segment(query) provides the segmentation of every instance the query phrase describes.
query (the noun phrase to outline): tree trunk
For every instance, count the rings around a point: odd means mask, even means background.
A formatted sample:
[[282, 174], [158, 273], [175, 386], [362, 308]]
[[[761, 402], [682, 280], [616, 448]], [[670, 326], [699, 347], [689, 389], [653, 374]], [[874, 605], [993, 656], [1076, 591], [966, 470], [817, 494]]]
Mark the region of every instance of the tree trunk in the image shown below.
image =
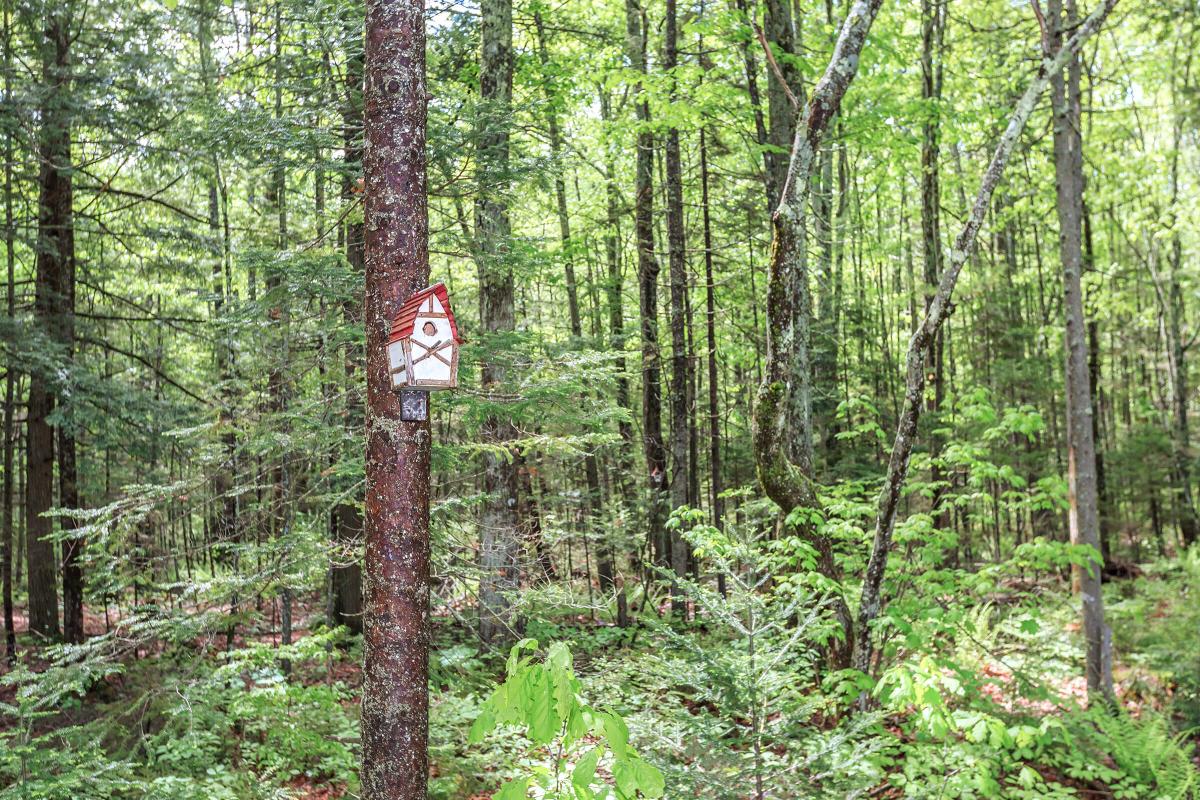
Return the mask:
[[[657, 285], [659, 266], [654, 249], [653, 175], [654, 165], [654, 136], [650, 126], [649, 104], [640, 79], [631, 90], [638, 124], [634, 214], [638, 256], [638, 274], [641, 322], [643, 443], [648, 476], [647, 533], [656, 565], [663, 567], [670, 566], [670, 550], [665, 528], [665, 509], [667, 481], [667, 466], [661, 419], [661, 374], [657, 314]], [[635, 71], [641, 75], [646, 74], [646, 20], [637, 0], [626, 0], [626, 56]]]
[[366, 25], [364, 194], [366, 367], [367, 387], [365, 524], [366, 534], [366, 610], [364, 620], [364, 683], [362, 709], [362, 793], [364, 800], [426, 800], [428, 761], [429, 534], [430, 422], [402, 422], [398, 395], [392, 388], [386, 348], [393, 318], [406, 298], [426, 285], [429, 277], [427, 241], [425, 23], [423, 3], [416, 0], [373, 0], [367, 7]]
[[766, 0], [763, 35], [773, 54], [774, 63], [778, 66], [778, 74], [774, 68], [767, 70], [768, 108], [768, 142], [773, 148], [766, 153], [769, 209], [774, 210], [781, 201], [789, 170], [789, 158], [787, 154], [793, 143], [797, 110], [792, 104], [791, 97], [801, 98], [801, 78], [791, 58], [797, 55], [798, 38], [790, 0]]
[[[267, 387], [268, 407], [284, 440], [288, 434], [288, 409], [290, 389], [287, 372], [290, 360], [290, 300], [278, 266], [268, 272], [266, 284], [270, 307], [268, 313], [268, 329], [277, 327], [278, 333], [270, 338], [277, 356], [271, 361]], [[272, 483], [268, 530], [270, 538], [281, 546], [280, 575], [286, 575], [289, 548], [287, 542], [290, 524], [289, 453], [285, 448], [277, 456], [270, 468]], [[269, 198], [275, 207], [277, 218], [277, 251], [282, 252], [287, 249], [288, 231], [288, 216], [286, 174], [282, 153], [278, 153], [272, 173]], [[273, 67], [274, 118], [276, 125], [282, 126], [283, 104], [282, 7], [279, 3], [275, 6]], [[282, 577], [279, 590], [281, 634], [280, 643], [285, 646], [291, 644], [291, 590]], [[290, 673], [291, 663], [284, 658], [280, 663], [284, 674]]]
[[[515, 330], [514, 282], [509, 249], [511, 233], [508, 209], [509, 138], [513, 69], [511, 0], [485, 0], [481, 6], [480, 106], [476, 123], [478, 197], [475, 204], [475, 256], [479, 271], [481, 328], [488, 336]], [[490, 451], [484, 457], [484, 489], [486, 497], [481, 520], [479, 622], [481, 639], [486, 643], [508, 639], [514, 628], [510, 607], [512, 594], [518, 585], [519, 530], [517, 516], [519, 489], [515, 457]], [[518, 434], [513, 423], [493, 414], [483, 424], [484, 442], [508, 450]], [[480, 367], [483, 391], [498, 391], [506, 381], [507, 366], [493, 355]]]
[[[363, 629], [362, 569], [358, 554], [363, 535], [363, 517], [360, 498], [356, 496], [337, 505], [332, 512], [335, 560], [331, 567], [331, 608], [334, 623], [346, 626], [352, 633], [361, 633]], [[345, 72], [342, 120], [344, 170], [341, 191], [343, 205], [349, 208], [355, 201], [355, 186], [362, 167], [363, 81], [363, 56], [356, 46], [348, 55]], [[364, 355], [360, 347], [352, 345], [347, 348], [344, 364], [346, 391], [346, 424], [353, 429], [359, 429], [364, 420], [362, 397], [357, 381]], [[362, 222], [357, 221], [346, 224], [344, 235], [345, 254], [349, 265], [356, 275], [364, 273], [364, 234]], [[343, 304], [343, 317], [349, 325], [362, 325], [363, 306], [358, 301]]]
[[[850, 6], [827, 70], [815, 88], [794, 136], [782, 196], [772, 218], [773, 236], [769, 268], [767, 356], [754, 414], [754, 447], [758, 476], [766, 494], [779, 505], [782, 519], [796, 509], [817, 508], [818, 502], [810, 464], [798, 463], [789, 452], [791, 411], [798, 388], [794, 382], [794, 348], [803, 331], [797, 331], [798, 307], [808, 302], [803, 264], [811, 178], [822, 139], [856, 73], [861, 49], [882, 0], [859, 0]], [[840, 597], [833, 602], [844, 639], [831, 645], [828, 661], [837, 669], [848, 665], [852, 626], [848, 608]], [[830, 539], [808, 524], [801, 528], [818, 554], [818, 570], [835, 581], [839, 576]]]
[[[563, 255], [571, 336], [578, 342], [582, 342], [582, 328], [566, 194], [561, 161], [561, 139], [557, 111], [558, 98], [552, 74], [543, 78], [547, 109], [546, 114], [554, 176], [556, 207], [559, 225], [561, 250]], [[595, 453], [589, 451], [584, 458], [586, 488], [585, 509], [586, 516], [585, 536], [592, 537], [597, 533], [602, 504], [599, 467]], [[615, 591], [615, 567], [610, 537], [604, 536], [598, 540], [598, 557], [597, 572], [601, 590], [607, 597]], [[549, 67], [550, 63], [547, 50], [543, 20], [540, 11], [534, 14], [537, 37], [539, 60], [543, 68]], [[538, 527], [540, 540], [540, 521]]]
[[[1068, 495], [1071, 543], [1089, 545], [1099, 551], [1099, 503], [1086, 327], [1081, 286], [1083, 261], [1082, 246], [1083, 162], [1082, 151], [1080, 85], [1081, 63], [1077, 53], [1067, 59], [1065, 81], [1061, 69], [1051, 73], [1054, 117], [1054, 154], [1064, 291], [1068, 450]], [[1089, 695], [1113, 698], [1111, 667], [1111, 632], [1105, 623], [1101, 579], [1102, 565], [1093, 559], [1077, 575], [1083, 607], [1083, 630], [1087, 645], [1086, 672]], [[1047, 0], [1048, 56], [1062, 49], [1063, 32], [1077, 23], [1074, 0], [1065, 0], [1065, 18], [1062, 0]]]
[[[942, 84], [942, 59], [946, 4], [937, 0], [922, 0], [922, 97], [926, 104], [921, 153], [921, 216], [926, 309], [936, 291], [942, 270], [940, 219], [940, 108]], [[950, 527], [949, 510], [942, 508], [945, 478], [939, 461], [942, 448], [942, 436], [931, 432], [929, 451], [931, 463], [930, 478], [933, 488], [931, 504], [935, 528], [945, 530]], [[945, 396], [944, 379], [944, 336], [940, 328], [932, 344], [926, 369], [932, 380], [933, 394], [927, 400], [927, 412], [934, 417], [934, 428]]]
[[[210, 534], [217, 551], [221, 553], [234, 544], [237, 536], [237, 499], [233, 491], [237, 466], [236, 435], [233, 408], [235, 402], [231, 386], [235, 348], [231, 344], [229, 332], [222, 318], [227, 293], [228, 255], [228, 229], [221, 230], [221, 199], [222, 195], [220, 161], [214, 148], [208, 190], [208, 227], [215, 252], [210, 278], [212, 296], [211, 319], [216, 330], [215, 359], [220, 388], [218, 396], [220, 404], [219, 419], [220, 436], [225, 460], [212, 480], [216, 508], [211, 521]], [[206, 103], [216, 103], [215, 89], [217, 84], [212, 65], [210, 15], [216, 10], [206, 2], [199, 10], [198, 38], [201, 73]], [[231, 614], [236, 612], [236, 597], [231, 604]], [[231, 557], [231, 565], [235, 568], [235, 555]]]
[[[702, 126], [699, 135], [699, 140], [705, 269], [705, 297], [706, 313], [709, 444], [710, 502], [712, 524], [719, 530], [724, 531], [724, 501], [721, 495], [723, 490], [721, 470], [720, 419], [718, 380], [718, 367], [715, 318], [716, 314], [712, 235], [710, 213], [708, 160], [706, 134]], [[726, 576], [723, 572], [718, 575], [718, 590], [724, 596], [726, 592]]]
[[[686, 247], [682, 190], [682, 172], [679, 130], [673, 126], [668, 130], [665, 147], [667, 222], [670, 288], [670, 320], [672, 344], [672, 369], [670, 390], [671, 430], [670, 496], [673, 509], [688, 505], [690, 475], [688, 425], [690, 410], [688, 400], [690, 377], [690, 361], [687, 346], [687, 321], [684, 314], [687, 297], [687, 280]], [[669, 83], [669, 101], [676, 101], [676, 82], [673, 74], [677, 64], [677, 20], [675, 0], [666, 0], [666, 11], [663, 68]], [[670, 532], [670, 564], [676, 577], [684, 577], [688, 572], [689, 550], [677, 528]], [[684, 596], [677, 585], [672, 585], [673, 611], [679, 615], [686, 611]]]
[[[41, 52], [45, 90], [39, 151], [41, 164], [35, 314], [49, 338], [62, 346], [64, 340], [66, 276], [73, 270], [74, 255], [71, 162], [71, 122], [67, 105], [70, 86], [70, 42], [67, 20], [55, 14], [48, 18]], [[43, 515], [53, 505], [54, 455], [54, 433], [47, 419], [54, 408], [54, 391], [42, 370], [35, 370], [30, 377], [27, 446], [28, 579], [30, 631], [55, 638], [59, 633], [57, 601], [57, 570], [54, 543], [47, 540], [52, 530], [52, 519]]]
[[[622, 292], [623, 278], [620, 245], [620, 205], [615, 173], [615, 156], [613, 144], [610, 140], [605, 142], [605, 183], [606, 205], [605, 249], [607, 268], [606, 302], [608, 315], [609, 346], [614, 353], [614, 368], [616, 372], [616, 401], [620, 408], [632, 411], [629, 383], [626, 373], [624, 321]], [[632, 474], [632, 454], [634, 450], [633, 425], [623, 418], [618, 423], [618, 433], [622, 441], [614, 455], [616, 467], [613, 478], [622, 514], [620, 521], [622, 533], [628, 531], [632, 517], [630, 478]], [[628, 611], [624, 586], [616, 586], [618, 626], [625, 627], [628, 623]], [[611, 118], [609, 92], [604, 88], [600, 94], [601, 118], [607, 124]]]
[[[1192, 485], [1192, 460], [1189, 419], [1190, 382], [1187, 358], [1188, 346], [1184, 344], [1183, 324], [1185, 317], [1184, 291], [1181, 281], [1182, 257], [1182, 242], [1177, 221], [1180, 189], [1179, 159], [1188, 122], [1178, 111], [1181, 103], [1173, 90], [1173, 108], [1177, 109], [1173, 133], [1173, 147], [1170, 152], [1170, 194], [1169, 215], [1171, 235], [1170, 240], [1168, 287], [1164, 296], [1158, 276], [1153, 277], [1163, 312], [1169, 370], [1172, 380], [1172, 404], [1175, 428], [1174, 468], [1179, 484], [1180, 534], [1184, 547], [1190, 547], [1200, 536], [1200, 517]], [[1187, 85], [1194, 51], [1187, 52], [1182, 84]]]
[[[3, 415], [3, 518], [0, 530], [0, 592], [2, 597], [6, 663], [11, 667], [16, 661], [16, 642], [13, 609], [14, 463], [14, 422], [16, 373], [10, 362], [5, 379], [5, 391]], [[15, 318], [15, 241], [12, 170], [13, 160], [13, 135], [5, 136], [4, 157], [6, 285], [6, 313], [10, 321]], [[12, 35], [10, 9], [6, 3], [3, 11], [4, 103], [6, 109], [12, 109]]]

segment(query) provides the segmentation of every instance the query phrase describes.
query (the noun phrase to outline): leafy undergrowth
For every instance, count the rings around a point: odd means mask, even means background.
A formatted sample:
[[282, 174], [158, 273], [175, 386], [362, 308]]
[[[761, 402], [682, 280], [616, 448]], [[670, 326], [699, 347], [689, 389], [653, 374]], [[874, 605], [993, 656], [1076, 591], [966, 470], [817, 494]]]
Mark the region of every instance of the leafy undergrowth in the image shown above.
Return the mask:
[[[442, 624], [431, 665], [430, 796], [442, 800], [635, 797], [714, 798], [780, 797], [797, 798], [1200, 798], [1191, 731], [1200, 716], [1200, 669], [1194, 637], [1200, 623], [1200, 555], [1150, 566], [1137, 579], [1110, 584], [1106, 595], [1119, 656], [1116, 672], [1120, 708], [1087, 707], [1073, 599], [1058, 580], [1032, 581], [1022, 592], [985, 593], [962, 607], [936, 602], [887, 636], [886, 664], [878, 682], [822, 669], [818, 643], [830, 635], [821, 596], [801, 586], [759, 582], [781, 549], [760, 561], [738, 552], [753, 568], [733, 576], [726, 598], [702, 584], [685, 586], [697, 614], [686, 624], [643, 614], [642, 627], [627, 631], [570, 616], [531, 623], [529, 632], [547, 646], [528, 640], [507, 661], [480, 655], [464, 630]], [[357, 797], [359, 643], [340, 632], [315, 629], [287, 648], [250, 640], [229, 652], [196, 650], [189, 637], [141, 659], [105, 655], [102, 642], [39, 652], [36, 672], [25, 665], [6, 675], [0, 770], [0, 798], [335, 799]]]

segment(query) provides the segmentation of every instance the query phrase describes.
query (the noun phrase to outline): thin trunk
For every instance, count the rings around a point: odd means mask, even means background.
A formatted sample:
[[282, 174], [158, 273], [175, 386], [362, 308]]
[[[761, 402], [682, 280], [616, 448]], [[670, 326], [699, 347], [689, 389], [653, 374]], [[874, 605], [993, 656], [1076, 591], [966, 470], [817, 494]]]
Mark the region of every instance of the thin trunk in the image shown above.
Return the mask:
[[[942, 85], [942, 59], [946, 4], [938, 0], [922, 0], [922, 98], [927, 104], [921, 151], [921, 217], [926, 309], [936, 291], [942, 270], [942, 256], [940, 222], [940, 109]], [[941, 434], [931, 433], [929, 440], [931, 466], [930, 477], [933, 488], [931, 503], [935, 528], [946, 531], [950, 524], [948, 509], [942, 507], [945, 491], [943, 470], [939, 462], [943, 443]], [[932, 344], [926, 372], [932, 377], [933, 393], [927, 400], [927, 411], [933, 418], [934, 428], [939, 427], [937, 418], [945, 398], [944, 377], [944, 334], [939, 330]]]
[[[670, 552], [665, 535], [665, 510], [667, 482], [667, 467], [661, 420], [661, 373], [657, 315], [657, 286], [659, 267], [654, 248], [653, 174], [654, 166], [654, 136], [650, 124], [649, 105], [640, 78], [631, 89], [638, 123], [634, 213], [638, 258], [638, 274], [641, 322], [643, 443], [648, 479], [647, 537], [652, 548], [655, 564], [669, 566]], [[644, 76], [646, 72], [646, 20], [637, 0], [626, 0], [626, 56], [636, 73]]]
[[[724, 501], [722, 495], [720, 420], [716, 334], [716, 311], [712, 237], [710, 213], [708, 159], [705, 128], [701, 127], [699, 135], [699, 146], [705, 266], [705, 297], [706, 311], [708, 400], [710, 491], [710, 506], [713, 525], [720, 531], [724, 528]], [[723, 572], [718, 575], [718, 590], [724, 596], [726, 592], [726, 576]]]
[[[484, 0], [481, 7], [480, 104], [476, 126], [478, 196], [475, 203], [475, 256], [479, 272], [481, 328], [489, 337], [515, 330], [514, 278], [509, 256], [511, 229], [508, 209], [509, 145], [513, 69], [511, 0]], [[514, 628], [511, 611], [511, 595], [518, 585], [519, 526], [517, 517], [519, 485], [514, 456], [491, 450], [484, 456], [484, 489], [486, 497], [481, 520], [479, 622], [481, 640], [488, 643], [507, 639]], [[518, 433], [511, 421], [494, 414], [483, 422], [483, 441], [502, 450], [511, 448]], [[480, 366], [483, 391], [498, 391], [507, 379], [507, 366], [493, 354]]]
[[[1087, 336], [1082, 294], [1082, 224], [1083, 170], [1080, 88], [1081, 62], [1076, 52], [1067, 60], [1065, 81], [1061, 70], [1055, 70], [1051, 76], [1054, 116], [1054, 153], [1064, 290], [1066, 370], [1066, 401], [1068, 440], [1068, 495], [1071, 543], [1088, 545], [1099, 550], [1099, 505], [1093, 425], [1093, 405], [1089, 382]], [[1083, 629], [1087, 645], [1086, 671], [1089, 694], [1112, 698], [1111, 632], [1105, 625], [1100, 563], [1092, 559], [1077, 575], [1083, 607]], [[1077, 22], [1074, 0], [1047, 0], [1047, 56], [1061, 49], [1063, 33]]]
[[[561, 161], [561, 135], [558, 122], [556, 89], [552, 76], [544, 80], [547, 110], [546, 114], [554, 176], [556, 204], [564, 266], [571, 334], [578, 343], [582, 340], [581, 320], [565, 185]], [[595, 452], [588, 452], [584, 459], [586, 487], [586, 513], [585, 536], [593, 536], [598, 530], [602, 504], [599, 468]], [[600, 586], [606, 597], [615, 590], [615, 570], [611, 542], [605, 537], [598, 542], [598, 558], [597, 569]], [[543, 68], [548, 68], [549, 62], [543, 21], [540, 11], [535, 13], [539, 60]]]
[[[1164, 297], [1159, 280], [1155, 276], [1155, 284], [1163, 311], [1164, 331], [1167, 339], [1169, 371], [1172, 379], [1172, 403], [1175, 431], [1174, 468], [1178, 479], [1180, 515], [1179, 527], [1183, 546], [1190, 547], [1200, 536], [1200, 517], [1192, 485], [1192, 460], [1189, 418], [1190, 383], [1187, 357], [1189, 348], [1184, 342], [1183, 325], [1186, 313], [1183, 286], [1181, 280], [1183, 246], [1177, 221], [1181, 180], [1179, 162], [1187, 123], [1178, 112], [1174, 121], [1173, 142], [1170, 157], [1170, 242], [1168, 287]], [[1188, 91], [1195, 49], [1189, 48], [1183, 68], [1172, 70], [1182, 76], [1179, 83], [1172, 82], [1173, 108], [1181, 108], [1178, 96], [1179, 88]]]
[[[3, 419], [3, 516], [0, 545], [0, 595], [2, 595], [6, 661], [11, 668], [16, 662], [16, 644], [13, 603], [14, 472], [14, 415], [16, 375], [14, 365], [10, 364], [6, 374]], [[5, 136], [4, 159], [6, 283], [6, 314], [11, 325], [15, 314], [15, 269], [13, 195], [12, 167], [13, 163], [13, 136]], [[6, 2], [3, 12], [4, 60], [4, 104], [11, 114], [13, 109], [11, 79], [12, 69], [12, 37], [10, 7]]]
[[[346, 626], [353, 634], [363, 631], [363, 577], [359, 553], [363, 537], [362, 497], [354, 496], [338, 504], [333, 511], [334, 562], [331, 567], [331, 610], [335, 623]], [[362, 168], [363, 150], [362, 136], [363, 116], [363, 53], [354, 39], [347, 56], [342, 111], [343, 156], [342, 203], [347, 208], [356, 202], [356, 184]], [[353, 430], [361, 429], [364, 419], [360, 376], [364, 354], [359, 346], [349, 345], [344, 360], [346, 403], [346, 425]], [[347, 223], [343, 235], [347, 263], [356, 276], [364, 275], [364, 233], [362, 221]], [[343, 304], [342, 312], [345, 323], [352, 327], [363, 324], [363, 304], [352, 300]]]
[[[607, 266], [606, 300], [608, 316], [609, 345], [614, 354], [614, 368], [616, 372], [616, 399], [619, 407], [632, 412], [629, 383], [626, 371], [623, 302], [623, 277], [620, 247], [620, 205], [615, 173], [615, 155], [612, 141], [605, 141], [606, 226], [604, 235]], [[618, 422], [618, 433], [622, 441], [614, 455], [616, 466], [613, 478], [622, 514], [622, 531], [628, 531], [633, 515], [629, 497], [632, 493], [629, 478], [632, 473], [632, 454], [634, 450], [634, 436], [632, 423], [624, 418]], [[617, 606], [618, 626], [625, 627], [629, 622], [624, 583], [617, 586]], [[600, 91], [601, 118], [606, 124], [611, 120], [610, 100], [607, 90]]]
[[386, 347], [393, 319], [406, 298], [429, 282], [425, 149], [426, 132], [425, 23], [423, 3], [416, 0], [375, 0], [368, 4], [366, 20], [364, 193], [366, 365], [367, 389], [366, 452], [366, 610], [364, 622], [364, 681], [362, 711], [362, 795], [365, 800], [426, 800], [428, 778], [428, 722], [430, 422], [402, 422], [398, 394], [392, 390]]
[[[274, 423], [279, 426], [281, 438], [286, 441], [288, 434], [287, 412], [290, 389], [287, 373], [290, 359], [290, 299], [278, 268], [273, 268], [268, 272], [266, 287], [270, 301], [276, 303], [268, 311], [268, 325], [278, 327], [278, 337], [274, 344], [277, 353], [268, 376], [268, 405], [275, 418]], [[287, 542], [290, 518], [289, 453], [285, 448], [271, 467], [272, 481], [269, 527], [270, 538], [282, 546], [281, 574], [286, 575], [289, 548]], [[288, 221], [286, 171], [281, 152], [273, 169], [270, 193], [277, 215], [277, 251], [282, 252], [287, 249]], [[276, 4], [274, 24], [273, 80], [274, 118], [277, 126], [282, 126], [283, 106], [282, 4]], [[281, 645], [291, 644], [291, 590], [285, 581], [280, 586]], [[283, 659], [280, 666], [285, 674], [290, 672], [290, 661]]]
[[[687, 299], [687, 273], [682, 186], [682, 172], [679, 130], [673, 126], [668, 130], [665, 146], [667, 224], [670, 286], [670, 321], [672, 344], [672, 367], [670, 391], [671, 429], [670, 495], [673, 509], [688, 505], [688, 483], [691, 472], [688, 437], [690, 364], [687, 348], [687, 323], [685, 317], [685, 307]], [[674, 73], [678, 61], [676, 0], [666, 0], [666, 11], [663, 68], [669, 82], [669, 101], [676, 102], [676, 84]], [[686, 576], [688, 569], [689, 553], [687, 545], [676, 528], [670, 532], [670, 564], [676, 577]], [[684, 597], [678, 586], [672, 585], [673, 611], [682, 614], [686, 609]]]

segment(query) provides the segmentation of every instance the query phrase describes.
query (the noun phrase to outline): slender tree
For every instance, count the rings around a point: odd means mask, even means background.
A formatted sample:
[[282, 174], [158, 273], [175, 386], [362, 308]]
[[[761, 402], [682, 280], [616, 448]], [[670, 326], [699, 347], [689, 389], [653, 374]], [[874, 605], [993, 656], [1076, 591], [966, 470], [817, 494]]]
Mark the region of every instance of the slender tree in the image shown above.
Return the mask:
[[[827, 69], [808, 100], [794, 135], [779, 204], [772, 216], [773, 238], [769, 266], [767, 352], [754, 415], [754, 448], [758, 477], [766, 493], [779, 507], [783, 519], [796, 509], [815, 509], [819, 503], [810, 463], [793, 459], [791, 441], [797, 430], [790, 424], [797, 393], [803, 389], [794, 382], [796, 346], [808, 334], [796, 322], [804, 318], [799, 309], [808, 303], [805, 253], [811, 180], [823, 137], [858, 69], [859, 55], [882, 0], [858, 0], [849, 7]], [[836, 668], [848, 665], [852, 627], [850, 613], [843, 600], [835, 599], [835, 611], [844, 638], [830, 646], [830, 661]], [[830, 539], [806, 523], [802, 530], [817, 552], [819, 571], [835, 581], [839, 576]], [[798, 433], [807, 436], [807, 428]]]
[[[634, 211], [637, 252], [642, 362], [642, 438], [648, 481], [647, 533], [656, 564], [669, 567], [670, 547], [664, 524], [667, 482], [667, 460], [661, 421], [661, 361], [658, 341], [657, 292], [659, 266], [654, 247], [653, 177], [654, 167], [654, 135], [650, 125], [651, 117], [648, 97], [639, 78], [631, 90], [637, 122]], [[625, 0], [626, 26], [625, 57], [639, 77], [646, 75], [646, 50], [647, 24], [644, 11], [637, 0]]]
[[[664, 150], [666, 170], [666, 204], [670, 289], [670, 323], [672, 347], [670, 396], [671, 414], [671, 431], [670, 496], [673, 507], [677, 508], [688, 505], [691, 474], [688, 422], [690, 417], [689, 388], [691, 381], [691, 362], [687, 343], [689, 327], [686, 316], [688, 282], [683, 201], [683, 184], [679, 129], [672, 125], [667, 132]], [[670, 102], [677, 102], [677, 83], [674, 73], [678, 63], [677, 13], [675, 0], [666, 0], [663, 65], [668, 81]], [[677, 530], [672, 530], [670, 537], [670, 565], [676, 577], [687, 575], [689, 558], [687, 544]], [[683, 596], [677, 586], [673, 591], [673, 608], [676, 613], [683, 613], [685, 609]]]
[[[940, 168], [940, 108], [943, 79], [942, 66], [942, 52], [947, 3], [937, 0], [922, 0], [922, 47], [921, 60], [922, 98], [927, 105], [923, 125], [921, 151], [921, 222], [926, 307], [936, 291], [943, 264], [941, 239]], [[939, 462], [942, 446], [941, 435], [935, 432], [930, 435], [931, 482], [935, 486], [931, 502], [936, 526], [940, 529], [949, 528], [949, 513], [941, 506], [945, 490], [943, 472]], [[927, 411], [934, 416], [941, 410], [945, 395], [944, 366], [944, 332], [939, 330], [932, 345], [927, 370], [931, 377], [933, 391], [927, 402]]]
[[[1063, 273], [1065, 323], [1067, 440], [1068, 444], [1068, 507], [1071, 542], [1092, 546], [1099, 553], [1099, 499], [1093, 417], [1094, 409], [1090, 384], [1086, 322], [1083, 309], [1082, 276], [1083, 155], [1082, 150], [1080, 81], [1081, 65], [1077, 51], [1067, 57], [1065, 78], [1061, 67], [1051, 73], [1054, 122], [1054, 147], [1060, 251]], [[1077, 575], [1083, 607], [1083, 630], [1087, 645], [1086, 672], [1089, 694], [1114, 698], [1111, 671], [1111, 632], [1105, 624], [1102, 588], [1102, 564], [1094, 558]], [[1078, 23], [1074, 0], [1047, 0], [1044, 27], [1046, 57], [1052, 57], [1064, 48], [1063, 35]]]
[[[6, 372], [3, 417], [3, 519], [0, 523], [0, 593], [2, 599], [6, 660], [9, 665], [15, 664], [16, 646], [13, 601], [14, 490], [14, 467], [15, 365], [10, 363]], [[10, 323], [15, 319], [15, 235], [13, 205], [13, 140], [16, 128], [15, 120], [5, 119], [4, 155], [6, 290], [6, 313]], [[4, 89], [5, 107], [10, 112], [14, 108], [12, 90], [12, 21], [9, 4], [5, 3], [3, 11], [3, 31]]]
[[[331, 569], [331, 606], [334, 620], [354, 632], [362, 632], [362, 571], [358, 555], [363, 535], [363, 517], [360, 497], [355, 496], [337, 504], [332, 513], [333, 538], [336, 544], [336, 560]], [[356, 185], [362, 169], [363, 83], [363, 53], [360, 39], [352, 34], [345, 65], [342, 105], [343, 168], [341, 194], [343, 205], [350, 209], [357, 201]], [[363, 354], [360, 346], [350, 345], [343, 360], [346, 383], [346, 423], [352, 430], [362, 426], [363, 420], [362, 396], [357, 377], [362, 368]], [[349, 266], [356, 276], [364, 272], [364, 239], [363, 222], [352, 218], [344, 227], [344, 251]], [[363, 303], [351, 300], [344, 303], [342, 311], [345, 322], [350, 325], [362, 324]]]
[[[479, 271], [481, 328], [493, 338], [515, 330], [514, 281], [510, 252], [511, 225], [508, 211], [509, 155], [513, 68], [511, 0], [484, 0], [481, 6], [480, 100], [475, 129], [478, 192], [475, 204], [475, 256]], [[491, 449], [484, 455], [484, 508], [481, 516], [479, 618], [481, 640], [488, 642], [507, 638], [514, 625], [510, 613], [511, 595], [519, 583], [518, 542], [519, 477], [514, 456]], [[518, 432], [511, 421], [493, 413], [484, 421], [483, 439], [501, 450], [511, 448]], [[486, 391], [498, 391], [507, 378], [507, 366], [495, 354], [481, 365], [481, 382]]]
[[[572, 337], [578, 342], [582, 341], [583, 334], [575, 266], [574, 245], [572, 241], [563, 163], [561, 163], [562, 139], [559, 122], [558, 106], [561, 101], [547, 47], [544, 21], [540, 9], [534, 14], [539, 61], [546, 74], [543, 79], [546, 96], [546, 121], [554, 173], [555, 204], [558, 221], [568, 303], [568, 319]], [[586, 516], [585, 536], [593, 537], [598, 523], [602, 504], [599, 464], [595, 452], [589, 451], [584, 456], [584, 471], [586, 490]], [[599, 539], [597, 571], [600, 587], [607, 597], [615, 591], [615, 570], [613, 550], [609, 536]]]

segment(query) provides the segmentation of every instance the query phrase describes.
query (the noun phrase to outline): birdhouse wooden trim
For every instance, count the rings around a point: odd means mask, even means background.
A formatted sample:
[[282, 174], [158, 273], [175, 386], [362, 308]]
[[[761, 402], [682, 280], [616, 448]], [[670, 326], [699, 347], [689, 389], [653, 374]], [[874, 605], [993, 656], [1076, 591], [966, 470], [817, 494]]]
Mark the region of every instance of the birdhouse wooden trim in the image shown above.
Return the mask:
[[[388, 355], [393, 388], [445, 389], [457, 387], [458, 349], [462, 342], [450, 304], [447, 289], [441, 282], [414, 293], [402, 306], [393, 321], [388, 343]], [[430, 358], [446, 366], [449, 370], [440, 370], [446, 377], [420, 376], [416, 367]], [[441, 336], [432, 342], [424, 341], [440, 332]]]

